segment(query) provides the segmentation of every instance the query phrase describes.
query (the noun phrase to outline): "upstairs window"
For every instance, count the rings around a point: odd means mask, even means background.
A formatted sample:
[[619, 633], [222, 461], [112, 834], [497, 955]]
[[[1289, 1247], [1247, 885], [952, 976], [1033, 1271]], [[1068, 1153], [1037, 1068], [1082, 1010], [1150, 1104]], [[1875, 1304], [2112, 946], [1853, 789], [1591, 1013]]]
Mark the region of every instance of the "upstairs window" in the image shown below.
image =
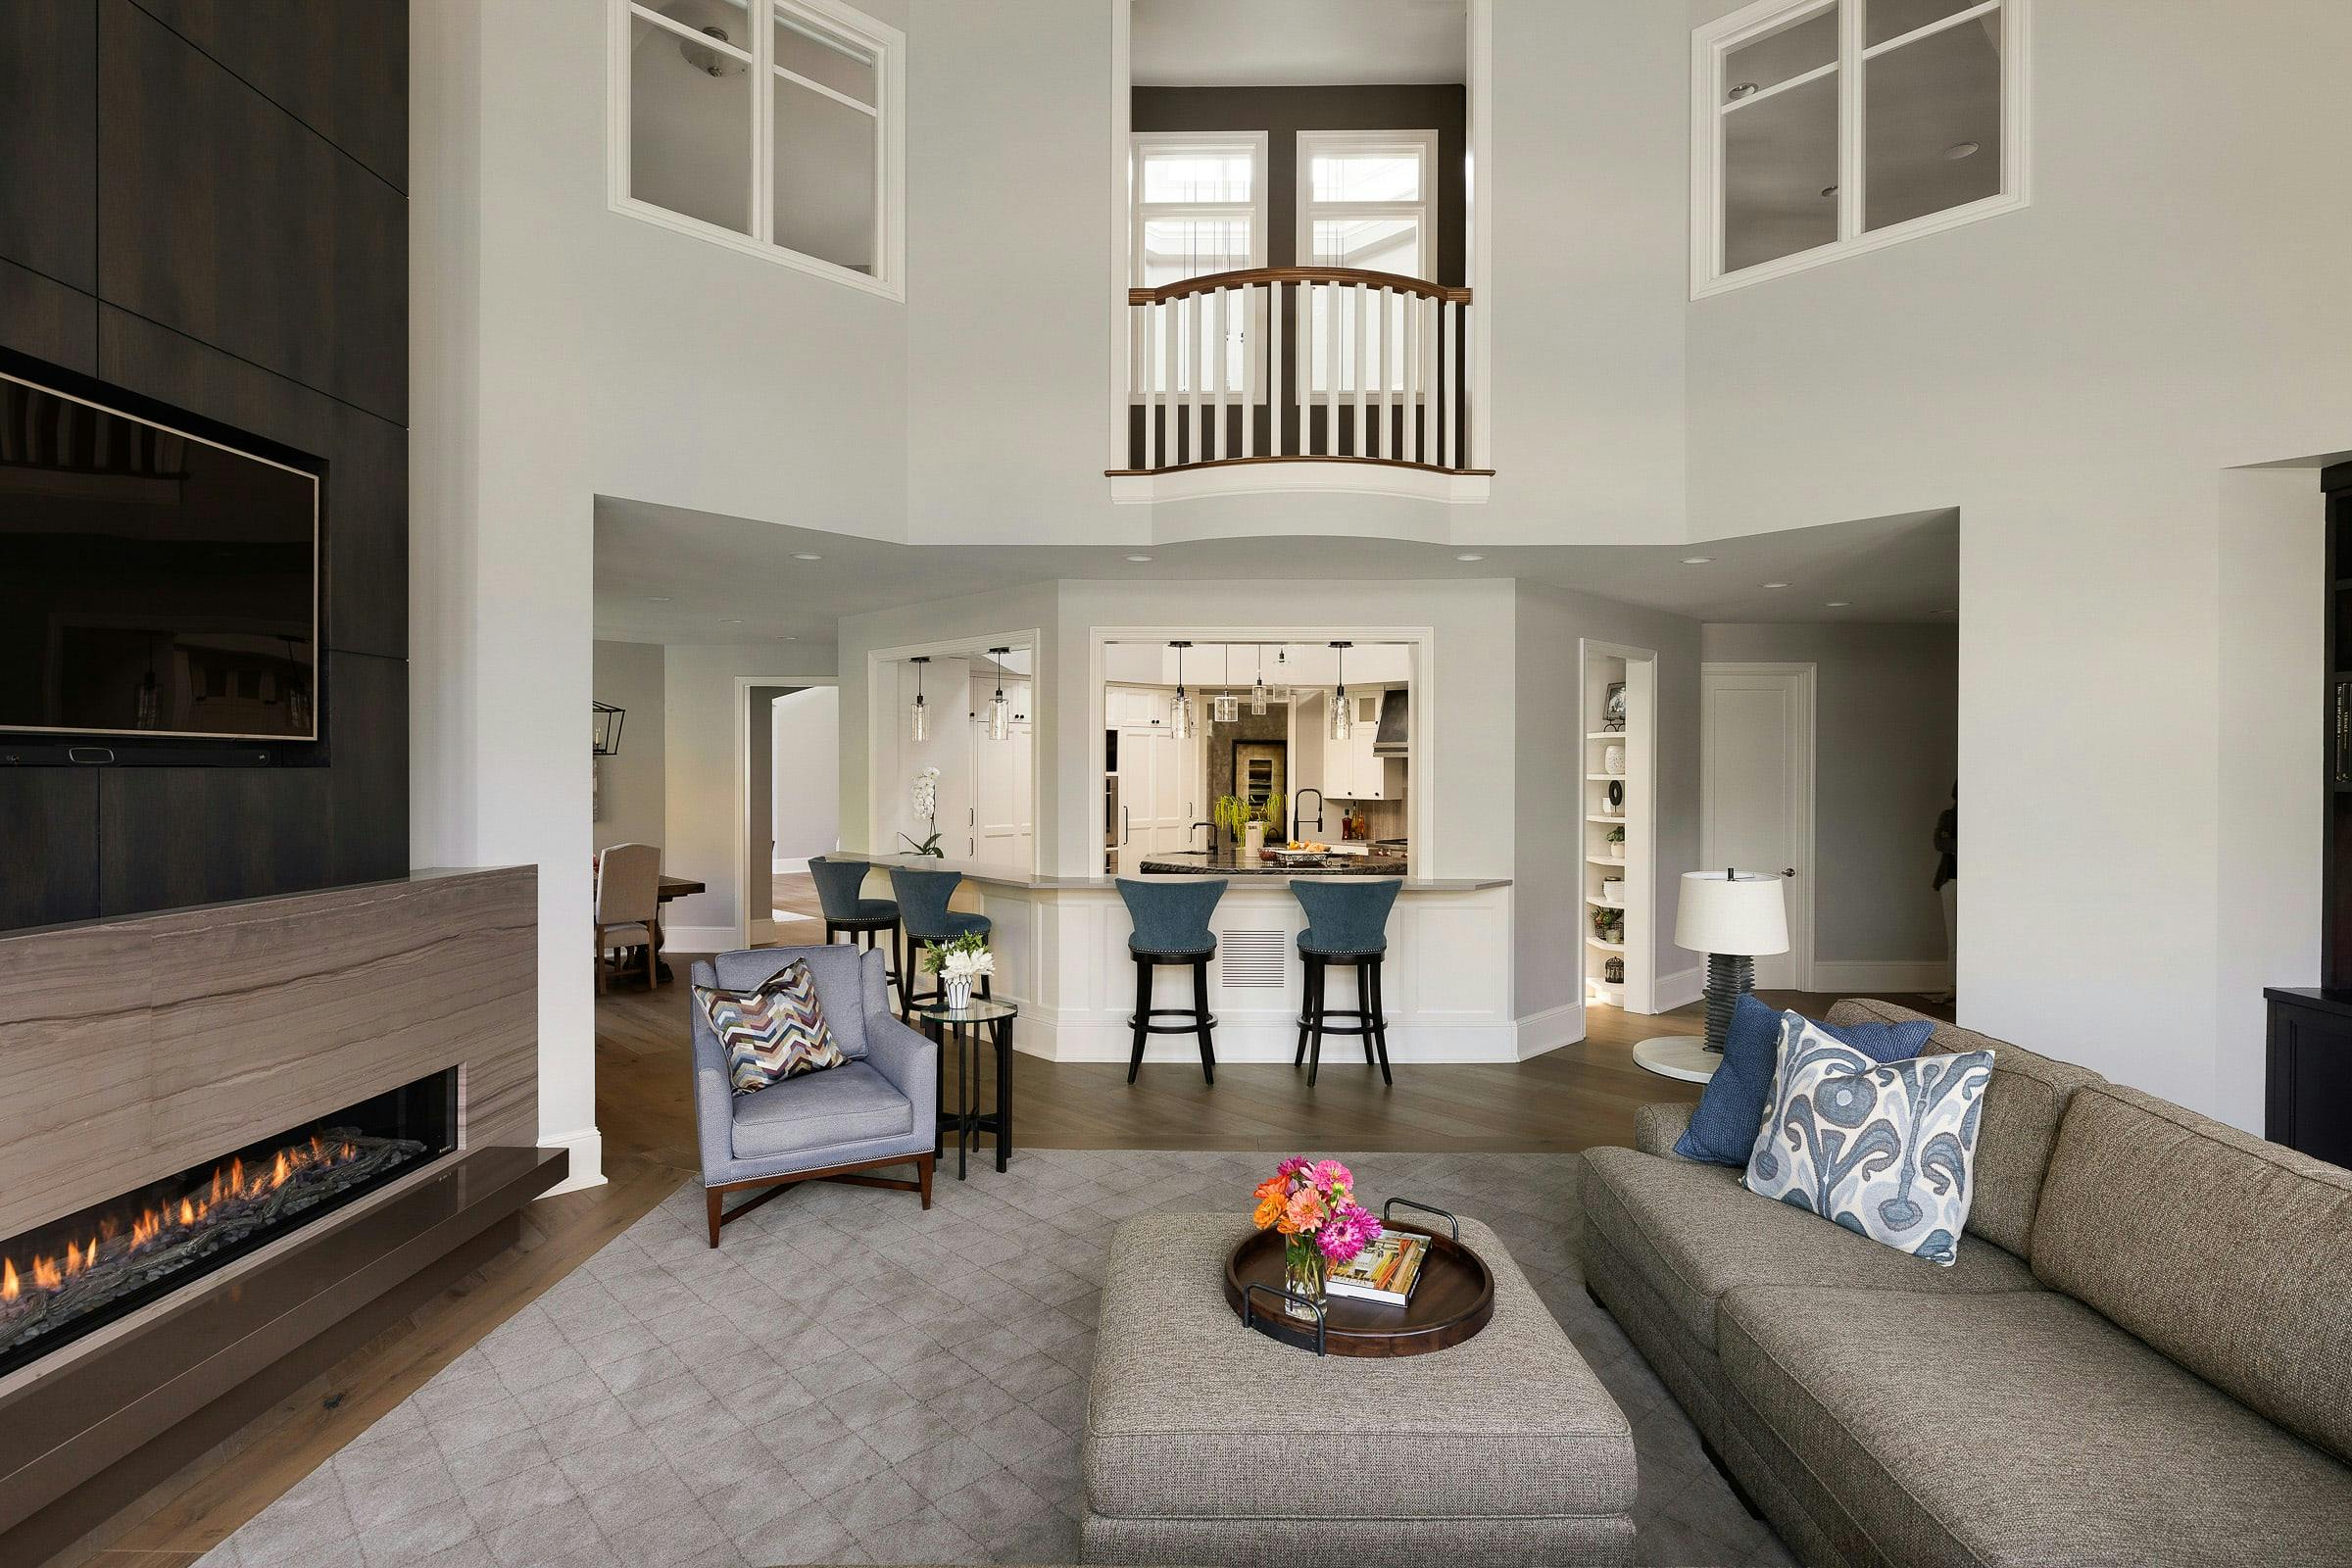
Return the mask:
[[[1263, 132], [1136, 132], [1131, 135], [1132, 283], [1154, 288], [1195, 277], [1266, 266], [1266, 138]], [[1216, 384], [1196, 368], [1213, 366], [1220, 334], [1214, 313], [1201, 308], [1195, 318], [1195, 341], [1181, 347], [1172, 368], [1177, 391]], [[1255, 305], [1248, 312], [1235, 310], [1223, 324], [1224, 386], [1241, 388], [1248, 374], [1248, 347], [1257, 326]], [[1156, 368], [1167, 365], [1163, 323], [1141, 351], [1151, 356], [1141, 363]]]
[[904, 299], [904, 40], [901, 32], [835, 0], [611, 0], [611, 201], [614, 210], [897, 299]]
[[2023, 0], [1763, 0], [1693, 33], [1693, 298], [2002, 213], [2026, 204]]
[[[1298, 253], [1303, 265], [1381, 271], [1429, 280], [1435, 275], [1437, 235], [1434, 212], [1438, 136], [1436, 130], [1384, 130], [1376, 131], [1302, 131], [1298, 136]], [[1338, 333], [1333, 358], [1341, 392], [1353, 392], [1361, 379], [1369, 390], [1403, 391], [1405, 371], [1400, 362], [1382, 368], [1374, 362], [1360, 377], [1356, 364], [1360, 343], [1402, 342], [1409, 296], [1391, 293], [1386, 300], [1389, 337], [1383, 338], [1378, 305], [1367, 311], [1358, 290], [1315, 290], [1311, 321], [1318, 343], [1328, 330]], [[1311, 391], [1327, 392], [1334, 372], [1318, 354], [1307, 368]]]

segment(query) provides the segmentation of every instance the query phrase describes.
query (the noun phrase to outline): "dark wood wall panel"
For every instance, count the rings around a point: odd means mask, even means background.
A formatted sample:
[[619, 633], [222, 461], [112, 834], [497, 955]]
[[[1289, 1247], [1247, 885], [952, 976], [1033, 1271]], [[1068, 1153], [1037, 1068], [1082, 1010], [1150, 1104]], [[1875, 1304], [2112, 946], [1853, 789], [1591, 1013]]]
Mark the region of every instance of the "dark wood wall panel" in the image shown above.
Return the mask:
[[0, 767], [0, 930], [88, 918], [98, 913], [98, 780], [94, 772], [65, 769]]
[[0, 344], [322, 458], [327, 466], [324, 766], [270, 768], [0, 768], [0, 930], [400, 876], [408, 865], [406, 314], [406, 0], [0, 0]]
[[17, 350], [87, 374], [96, 374], [97, 300], [32, 270], [0, 259], [0, 340]]
[[333, 144], [394, 185], [405, 188], [407, 173], [407, 0], [136, 0], [140, 6]]
[[99, 293], [103, 299], [402, 424], [406, 418], [406, 201], [403, 194], [127, 0], [105, 0], [100, 19]]
[[0, 179], [0, 256], [87, 293], [96, 288], [96, 14], [89, 0], [7, 0], [0, 25], [0, 156], [9, 170]]
[[99, 375], [112, 383], [180, 406], [327, 461], [327, 647], [404, 658], [407, 651], [407, 469], [405, 429], [109, 305], [101, 315]]

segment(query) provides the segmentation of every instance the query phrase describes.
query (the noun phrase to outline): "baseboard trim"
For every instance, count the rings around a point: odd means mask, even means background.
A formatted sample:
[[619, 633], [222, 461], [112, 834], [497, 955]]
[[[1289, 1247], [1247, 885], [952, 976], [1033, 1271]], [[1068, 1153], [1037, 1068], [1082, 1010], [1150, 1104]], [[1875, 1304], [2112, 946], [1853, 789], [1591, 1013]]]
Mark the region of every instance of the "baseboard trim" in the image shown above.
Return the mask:
[[734, 951], [745, 945], [741, 940], [737, 928], [730, 926], [699, 926], [665, 925], [663, 930], [664, 950], [691, 953], [720, 953]]
[[594, 1125], [564, 1135], [540, 1138], [539, 1148], [564, 1148], [569, 1153], [568, 1173], [564, 1181], [542, 1193], [540, 1197], [553, 1197], [605, 1184], [607, 1180], [602, 1168], [602, 1134]]
[[1653, 987], [1653, 1009], [1655, 1013], [1665, 1013], [1696, 1003], [1702, 999], [1704, 992], [1704, 967], [1694, 966], [1657, 977]]
[[1812, 988], [1816, 993], [1846, 995], [1876, 995], [1884, 993], [1918, 995], [1949, 991], [1951, 983], [1951, 967], [1944, 959], [1848, 960], [1824, 961], [1817, 958], [1812, 965]]
[[806, 857], [797, 858], [776, 858], [771, 860], [771, 873], [806, 873], [808, 869], [808, 860]]
[[1584, 1004], [1579, 1001], [1522, 1016], [1515, 1021], [1518, 1059], [1523, 1061], [1585, 1039], [1587, 1032]]

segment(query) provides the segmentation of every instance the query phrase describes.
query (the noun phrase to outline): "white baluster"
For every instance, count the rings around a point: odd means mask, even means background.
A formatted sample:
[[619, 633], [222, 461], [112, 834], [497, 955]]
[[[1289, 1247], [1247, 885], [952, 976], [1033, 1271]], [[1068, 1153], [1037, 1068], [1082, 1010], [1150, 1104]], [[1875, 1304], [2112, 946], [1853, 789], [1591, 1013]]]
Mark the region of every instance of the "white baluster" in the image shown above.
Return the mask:
[[1460, 312], [1450, 299], [1436, 312], [1442, 330], [1437, 338], [1437, 466], [1453, 468], [1453, 349], [1460, 333]]
[[1258, 359], [1264, 336], [1257, 316], [1257, 289], [1255, 285], [1245, 285], [1240, 292], [1239, 301], [1243, 325], [1242, 361], [1243, 372], [1239, 440], [1240, 456], [1247, 458], [1256, 456], [1255, 422], [1254, 418], [1259, 378]]
[[[1464, 469], [1472, 466], [1474, 432], [1482, 411], [1473, 406], [1472, 395], [1474, 382], [1466, 353], [1460, 372], [1461, 380], [1458, 395], [1461, 408], [1461, 432], [1457, 442], [1456, 466]], [[1469, 306], [1465, 304], [1460, 313], [1466, 352], [1471, 342], [1469, 319]]]
[[1283, 286], [1279, 281], [1268, 284], [1267, 377], [1267, 410], [1269, 417], [1268, 446], [1270, 456], [1281, 456], [1287, 453], [1283, 432], [1285, 408], [1282, 388], [1284, 345], [1283, 311], [1284, 300]]
[[1359, 282], [1351, 288], [1354, 313], [1349, 331], [1353, 408], [1352, 447], [1354, 457], [1368, 456], [1368, 427], [1365, 410], [1369, 329], [1368, 311], [1371, 293]]
[[1325, 370], [1326, 423], [1322, 455], [1339, 456], [1342, 452], [1339, 436], [1340, 383], [1341, 378], [1339, 347], [1345, 293], [1338, 283], [1327, 283], [1323, 288], [1322, 355]]
[[1197, 464], [1203, 461], [1205, 425], [1203, 414], [1204, 368], [1201, 363], [1202, 353], [1203, 295], [1195, 293], [1188, 297], [1186, 319], [1187, 353], [1191, 369], [1189, 380], [1190, 434], [1187, 461]]
[[1150, 330], [1155, 318], [1156, 303], [1131, 309], [1134, 325], [1131, 353], [1132, 380], [1138, 393], [1142, 416], [1140, 452], [1142, 469], [1149, 471], [1157, 468], [1154, 421], [1156, 357]]
[[1423, 383], [1425, 341], [1422, 325], [1427, 302], [1426, 296], [1409, 292], [1404, 298], [1406, 312], [1404, 321], [1405, 341], [1401, 423], [1401, 457], [1408, 463], [1420, 463], [1422, 453], [1419, 425], [1420, 389]]
[[1160, 467], [1172, 466], [1179, 461], [1176, 399], [1181, 302], [1164, 301], [1160, 303], [1158, 322], [1161, 370], [1160, 412], [1163, 419], [1160, 443]]

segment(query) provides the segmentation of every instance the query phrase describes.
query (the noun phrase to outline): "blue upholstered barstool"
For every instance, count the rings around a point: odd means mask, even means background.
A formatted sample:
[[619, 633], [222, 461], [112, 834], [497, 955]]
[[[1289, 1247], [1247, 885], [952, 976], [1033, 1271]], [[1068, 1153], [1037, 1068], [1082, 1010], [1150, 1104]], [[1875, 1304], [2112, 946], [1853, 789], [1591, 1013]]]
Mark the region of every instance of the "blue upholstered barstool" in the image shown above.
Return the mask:
[[808, 858], [808, 869], [814, 882], [823, 915], [826, 944], [831, 945], [838, 934], [849, 933], [852, 944], [873, 952], [883, 932], [889, 934], [888, 957], [900, 995], [902, 1012], [907, 1011], [906, 973], [899, 957], [899, 906], [892, 900], [864, 898], [862, 885], [871, 865], [863, 860], [832, 860], [820, 856]]
[[[942, 995], [945, 986], [936, 979], [928, 992], [917, 989], [918, 950], [921, 945], [944, 942], [973, 930], [986, 938], [992, 930], [992, 921], [985, 915], [950, 911], [948, 906], [961, 878], [960, 872], [893, 866], [890, 873], [900, 913], [900, 924], [906, 940], [901, 962], [903, 1015], [910, 1016], [914, 1004]], [[982, 976], [979, 989], [981, 996], [994, 996], [989, 976]]]
[[[1297, 1060], [1307, 1061], [1309, 1086], [1314, 1085], [1324, 1034], [1361, 1035], [1368, 1064], [1376, 1058], [1385, 1084], [1393, 1084], [1388, 1055], [1380, 971], [1386, 949], [1386, 923], [1401, 886], [1400, 878], [1365, 876], [1350, 881], [1294, 880], [1291, 885], [1308, 922], [1297, 941], [1305, 968]], [[1334, 1010], [1326, 1006], [1327, 969], [1334, 962], [1355, 966], [1358, 1007]], [[1329, 1022], [1335, 1018], [1354, 1020], [1344, 1025]]]
[[[1213, 1086], [1215, 1062], [1212, 1036], [1215, 1021], [1208, 1006], [1207, 966], [1217, 945], [1208, 921], [1228, 885], [1225, 879], [1187, 878], [1179, 881], [1148, 882], [1121, 878], [1115, 883], [1130, 913], [1133, 930], [1129, 945], [1138, 969], [1129, 1084], [1135, 1083], [1150, 1034], [1196, 1033], [1205, 1081]], [[1193, 970], [1194, 1006], [1190, 1008], [1155, 1008], [1151, 1005], [1154, 969], [1161, 965], [1187, 965]], [[1159, 1017], [1181, 1021], [1152, 1022]]]

